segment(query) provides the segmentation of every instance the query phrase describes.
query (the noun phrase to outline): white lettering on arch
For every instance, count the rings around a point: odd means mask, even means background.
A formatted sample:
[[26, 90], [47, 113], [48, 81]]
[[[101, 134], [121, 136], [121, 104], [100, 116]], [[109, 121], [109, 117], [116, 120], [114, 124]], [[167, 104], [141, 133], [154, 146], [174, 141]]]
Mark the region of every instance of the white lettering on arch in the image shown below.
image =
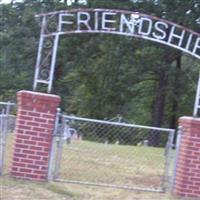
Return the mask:
[[120, 32], [124, 32], [131, 33], [133, 34], [135, 29], [133, 20], [131, 19], [127, 19], [127, 17], [123, 14], [121, 14], [120, 21]]
[[[151, 19], [147, 18], [141, 17], [139, 25], [138, 34], [140, 34], [146, 36], [150, 35], [150, 34], [152, 30], [152, 24], [153, 24]], [[146, 25], [148, 27], [145, 27], [145, 23]]]
[[[88, 30], [92, 30], [92, 29], [89, 24], [89, 23], [91, 19], [90, 14], [87, 12], [78, 12], [77, 17], [77, 30], [81, 31], [79, 30], [81, 30], [81, 25], [85, 25], [83, 26], [87, 27]], [[86, 19], [83, 19], [84, 18]]]
[[177, 43], [173, 41], [175, 40], [174, 39], [178, 41], [178, 44], [177, 44], [180, 48], [182, 44], [184, 39], [185, 34], [185, 30], [181, 30], [181, 34], [175, 33], [175, 32], [177, 28], [177, 26], [173, 25], [170, 32], [168, 40], [168, 43], [175, 44]]
[[69, 19], [72, 19], [74, 16], [74, 14], [70, 13], [66, 13], [64, 14], [60, 14], [59, 17], [58, 31], [62, 31], [63, 25], [63, 24], [68, 25], [72, 25], [75, 23]]
[[193, 51], [194, 54], [197, 54], [197, 50], [200, 54], [200, 37], [198, 37], [195, 44]]
[[112, 12], [103, 12], [102, 15], [102, 30], [112, 31], [116, 31], [116, 28], [112, 27], [109, 27], [108, 24], [112, 25], [110, 24], [115, 24], [116, 22], [116, 20], [110, 19], [108, 19], [108, 17], [111, 18], [114, 16], [116, 16], [116, 13]]
[[[59, 35], [81, 33], [106, 33], [122, 35], [127, 36], [137, 37], [167, 45], [185, 52], [188, 53], [197, 58], [200, 59], [200, 33], [198, 33], [169, 21], [157, 18], [157, 17], [130, 11], [117, 10], [107, 9], [78, 9], [62, 11], [58, 11], [50, 13], [45, 13], [37, 15], [37, 17], [43, 17], [43, 21], [45, 25], [42, 30], [43, 37], [49, 37]], [[58, 16], [58, 22], [55, 26], [55, 29], [48, 30], [48, 23], [54, 18]]]
[[154, 26], [155, 26], [155, 30], [157, 30], [152, 33], [153, 37], [154, 37], [160, 40], [164, 40], [165, 39], [167, 35], [166, 31], [168, 27], [168, 24], [165, 23], [160, 21], [157, 21]]

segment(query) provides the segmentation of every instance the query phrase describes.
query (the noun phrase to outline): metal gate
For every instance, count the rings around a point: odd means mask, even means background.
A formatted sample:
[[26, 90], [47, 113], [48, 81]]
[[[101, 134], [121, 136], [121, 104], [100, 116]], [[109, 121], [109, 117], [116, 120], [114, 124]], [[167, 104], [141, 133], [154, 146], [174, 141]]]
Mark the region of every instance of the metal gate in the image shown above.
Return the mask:
[[[10, 115], [11, 107], [12, 109], [15, 104], [14, 103], [6, 102], [0, 102], [0, 175], [3, 175], [5, 170], [6, 160], [6, 148], [7, 142], [11, 142], [6, 140], [8, 140], [8, 136], [13, 132], [14, 127], [15, 117], [12, 115]], [[8, 157], [10, 156], [8, 155], [7, 155]]]
[[50, 173], [51, 173], [55, 181], [92, 185], [118, 188], [142, 190], [148, 191], [163, 192], [171, 180], [173, 171], [172, 167], [173, 143], [175, 131], [172, 129], [168, 129], [144, 126], [141, 126], [133, 124], [122, 123], [84, 118], [74, 116], [62, 115], [62, 122], [57, 124], [57, 131], [55, 132], [52, 152], [51, 167]]

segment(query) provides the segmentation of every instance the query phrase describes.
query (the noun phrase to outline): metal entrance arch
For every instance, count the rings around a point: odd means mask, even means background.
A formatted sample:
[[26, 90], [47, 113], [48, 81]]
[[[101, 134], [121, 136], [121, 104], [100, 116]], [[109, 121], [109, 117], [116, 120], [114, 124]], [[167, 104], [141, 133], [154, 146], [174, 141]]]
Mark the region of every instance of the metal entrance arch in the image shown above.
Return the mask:
[[[33, 89], [37, 89], [38, 84], [43, 84], [47, 86], [47, 91], [51, 93], [55, 68], [58, 45], [60, 36], [63, 35], [87, 33], [95, 33], [114, 34], [135, 37], [152, 41], [178, 49], [200, 60], [200, 34], [189, 29], [169, 21], [145, 14], [141, 13], [124, 10], [102, 9], [90, 9], [78, 9], [59, 11], [36, 15], [36, 17], [39, 21], [41, 26], [41, 32], [37, 57]], [[200, 81], [199, 81], [193, 115], [197, 116], [200, 109]]]
[[[122, 35], [140, 38], [156, 42], [178, 49], [200, 60], [200, 34], [189, 29], [169, 21], [158, 18], [157, 17], [135, 12], [125, 10], [99, 9], [74, 9], [70, 10], [58, 11], [36, 15], [36, 19], [40, 21], [41, 31], [38, 52], [35, 71], [33, 89], [37, 91], [38, 84], [46, 85], [49, 93], [51, 93], [53, 81], [56, 62], [57, 51], [60, 37], [62, 35], [89, 33], [98, 33]], [[197, 116], [200, 109], [200, 82], [199, 80], [196, 96], [193, 115]]]

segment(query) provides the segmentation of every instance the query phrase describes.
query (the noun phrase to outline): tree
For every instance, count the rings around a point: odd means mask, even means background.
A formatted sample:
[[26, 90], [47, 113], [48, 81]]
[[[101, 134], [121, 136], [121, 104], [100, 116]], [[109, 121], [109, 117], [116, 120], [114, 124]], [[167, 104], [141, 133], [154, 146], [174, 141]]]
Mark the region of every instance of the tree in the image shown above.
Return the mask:
[[[61, 38], [58, 54], [56, 68], [55, 81], [53, 93], [62, 96], [62, 108], [67, 112], [89, 117], [102, 118], [111, 118], [119, 114], [136, 123], [157, 126], [175, 127], [177, 119], [182, 113], [191, 114], [191, 109], [193, 102], [190, 97], [195, 94], [196, 78], [199, 64], [194, 59], [190, 59], [184, 54], [177, 50], [161, 45], [135, 38], [98, 34], [100, 35], [89, 35], [69, 36]], [[63, 10], [69, 8], [66, 2], [56, 1], [49, 3], [46, 1], [39, 1], [27, 0], [26, 4], [22, 3], [16, 3], [14, 5], [1, 5], [2, 14], [1, 19], [1, 53], [0, 57], [1, 67], [0, 82], [1, 99], [14, 98], [15, 92], [21, 89], [32, 89], [32, 81], [34, 74], [34, 69], [38, 45], [40, 28], [34, 18], [34, 14], [39, 13], [57, 10]], [[82, 5], [74, 4], [69, 7], [90, 7], [94, 8], [98, 7], [122, 9], [127, 9], [141, 12], [167, 19], [199, 31], [198, 16], [200, 9], [198, 1], [173, 1], [159, 0], [155, 1], [151, 0], [145, 1], [126, 1], [88, 0], [88, 5]], [[191, 69], [190, 64], [197, 66], [195, 69]]]

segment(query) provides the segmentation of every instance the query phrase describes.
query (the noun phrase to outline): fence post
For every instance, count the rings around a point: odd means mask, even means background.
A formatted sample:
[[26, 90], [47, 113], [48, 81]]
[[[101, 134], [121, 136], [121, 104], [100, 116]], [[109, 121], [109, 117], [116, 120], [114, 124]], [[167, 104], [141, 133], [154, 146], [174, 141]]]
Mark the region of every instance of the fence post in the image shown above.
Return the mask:
[[61, 109], [59, 108], [58, 107], [55, 121], [55, 126], [53, 134], [51, 149], [49, 161], [48, 176], [48, 180], [51, 181], [54, 179], [54, 171], [55, 163], [56, 155], [55, 157], [56, 149], [56, 141], [58, 133], [59, 127], [59, 119], [61, 115]]
[[4, 123], [4, 117], [5, 113], [3, 109], [0, 114], [0, 175], [2, 175], [3, 174], [4, 160], [5, 144], [5, 140], [4, 125], [3, 127]]
[[174, 194], [180, 196], [185, 197], [189, 197], [200, 198], [200, 118], [186, 117], [182, 117], [179, 121], [179, 125], [181, 126], [182, 132], [181, 134], [179, 150], [177, 160], [175, 177], [173, 190]]
[[60, 102], [60, 97], [55, 95], [26, 91], [21, 91], [17, 93], [17, 100], [18, 104], [17, 117], [15, 132], [15, 140], [13, 156], [11, 170], [11, 175], [14, 177], [33, 180], [42, 181], [48, 180], [48, 173], [49, 163], [52, 141], [52, 134], [54, 130], [55, 121], [57, 108]]

